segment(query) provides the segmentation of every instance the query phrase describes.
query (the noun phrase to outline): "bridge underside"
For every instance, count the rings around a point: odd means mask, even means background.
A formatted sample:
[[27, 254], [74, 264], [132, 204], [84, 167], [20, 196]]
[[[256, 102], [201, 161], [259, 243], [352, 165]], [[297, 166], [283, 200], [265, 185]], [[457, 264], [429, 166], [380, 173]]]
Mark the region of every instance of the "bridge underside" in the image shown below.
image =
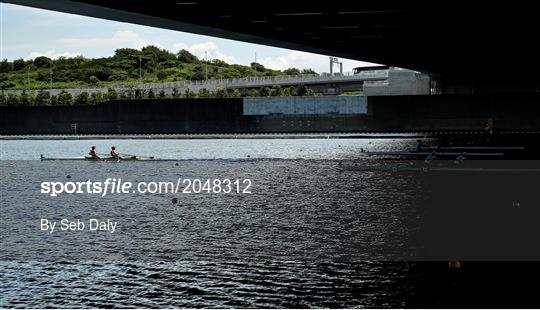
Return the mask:
[[152, 3], [140, 0], [120, 1], [94, 0], [53, 0], [49, 1], [31, 0], [7, 0], [6, 2], [47, 9], [194, 33], [361, 60], [419, 70], [448, 81], [456, 81], [455, 85], [477, 84], [481, 81], [493, 81], [497, 89], [502, 85], [516, 86], [527, 85], [527, 90], [538, 88], [539, 50], [536, 40], [539, 24], [534, 3], [524, 4], [485, 3], [479, 4], [457, 1], [426, 3], [403, 1], [398, 4], [378, 1], [351, 1], [337, 0], [329, 2], [276, 0], [265, 2], [190, 0], [165, 0]]

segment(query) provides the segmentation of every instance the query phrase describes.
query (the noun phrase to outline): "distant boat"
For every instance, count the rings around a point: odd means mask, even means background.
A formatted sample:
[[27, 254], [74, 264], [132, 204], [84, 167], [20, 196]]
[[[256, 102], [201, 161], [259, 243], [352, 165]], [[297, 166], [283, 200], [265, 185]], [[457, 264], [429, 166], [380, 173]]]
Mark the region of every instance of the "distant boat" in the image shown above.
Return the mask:
[[41, 155], [40, 159], [45, 161], [76, 160], [99, 161], [172, 161], [169, 159], [157, 159], [153, 157], [141, 157], [133, 156], [117, 158], [113, 157], [97, 157], [99, 158], [89, 156], [79, 157], [64, 157], [58, 158], [46, 157], [42, 155]]

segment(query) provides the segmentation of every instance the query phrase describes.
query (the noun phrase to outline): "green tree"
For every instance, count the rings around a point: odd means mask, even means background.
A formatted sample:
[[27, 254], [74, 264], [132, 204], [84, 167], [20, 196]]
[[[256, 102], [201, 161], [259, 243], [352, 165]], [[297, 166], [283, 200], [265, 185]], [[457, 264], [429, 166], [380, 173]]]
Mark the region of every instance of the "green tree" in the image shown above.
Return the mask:
[[140, 50], [129, 48], [121, 48], [116, 50], [115, 49], [115, 53], [113, 57], [115, 68], [128, 71], [132, 69], [135, 69], [139, 67], [139, 58], [143, 56]]
[[8, 60], [7, 59], [3, 59], [0, 63], [0, 73], [6, 73], [12, 71], [13, 67], [12, 63], [8, 62]]
[[86, 92], [81, 92], [81, 93], [76, 96], [75, 95], [74, 103], [77, 105], [87, 105], [89, 102], [89, 94]]
[[127, 72], [125, 71], [114, 71], [109, 78], [110, 81], [124, 81], [128, 79], [129, 77]]
[[58, 96], [54, 95], [51, 95], [50, 98], [50, 105], [58, 105]]
[[214, 59], [212, 61], [211, 59], [211, 63], [215, 66], [220, 67], [228, 67], [228, 65], [225, 61], [218, 59]]
[[242, 97], [243, 97], [242, 92], [240, 90], [236, 89], [234, 89], [231, 95], [231, 97], [237, 98]]
[[93, 92], [90, 96], [90, 101], [89, 99], [90, 104], [98, 104], [102, 102], [103, 102], [103, 94], [100, 92]]
[[307, 94], [308, 88], [304, 85], [299, 85], [296, 90], [296, 95], [299, 96], [306, 96]]
[[89, 77], [89, 84], [93, 86], [97, 86], [98, 85], [100, 81], [97, 77], [92, 75], [92, 76]]
[[282, 96], [283, 91], [281, 86], [279, 85], [274, 85], [270, 87], [268, 91], [268, 96]]
[[7, 96], [6, 101], [7, 105], [13, 106], [17, 106], [21, 104], [20, 103], [19, 96], [18, 96], [14, 93], [8, 93]]
[[3, 106], [8, 105], [7, 102], [7, 97], [3, 90], [1, 93], [0, 91], [0, 106]]
[[201, 88], [198, 92], [198, 97], [201, 98], [207, 98], [211, 96], [209, 95], [211, 95], [209, 90], [205, 88]]
[[215, 96], [218, 98], [224, 98], [228, 97], [228, 93], [226, 89], [221, 87], [217, 87], [215, 91]]
[[45, 56], [38, 56], [40, 57], [36, 57], [33, 62], [35, 67], [42, 68], [47, 68], [51, 67], [52, 63], [52, 59], [49, 58]]
[[[271, 76], [285, 73], [269, 69], [258, 63], [253, 63], [250, 67], [236, 64], [228, 64], [222, 60], [214, 59], [208, 62], [202, 62], [192, 54], [185, 50], [179, 52], [175, 55], [167, 51], [154, 46], [147, 46], [140, 50], [127, 48], [116, 50], [114, 56], [94, 59], [85, 58], [81, 56], [73, 57], [63, 57], [53, 60], [45, 56], [41, 56], [29, 61], [18, 59], [12, 62], [6, 61], [0, 62], [0, 89], [7, 89], [21, 88], [36, 89], [47, 87], [50, 79], [50, 67], [53, 62], [54, 74], [54, 88], [80, 88], [90, 85], [99, 85], [109, 81], [108, 86], [121, 84], [134, 85], [139, 79], [139, 59], [141, 59], [142, 70], [145, 74], [144, 79], [147, 82], [167, 81], [173, 79], [178, 81], [189, 80], [205, 80], [207, 68], [209, 78], [235, 78], [253, 76]], [[297, 68], [291, 68], [284, 71], [289, 74], [298, 73]], [[130, 94], [126, 93], [123, 97], [127, 98]]]
[[114, 100], [118, 99], [118, 94], [116, 90], [111, 88], [109, 88], [107, 92], [107, 96], [106, 94], [108, 100]]
[[159, 81], [162, 81], [166, 79], [168, 75], [167, 72], [160, 70], [162, 71], [158, 71], [156, 75]]
[[263, 87], [259, 89], [259, 96], [264, 97], [266, 97], [270, 95], [270, 89], [267, 87]]
[[266, 70], [266, 69], [262, 64], [254, 62], [253, 61], [250, 65], [252, 69], [253, 69], [258, 72], [265, 72]]
[[173, 54], [164, 49], [160, 49], [159, 47], [151, 45], [150, 45], [143, 47], [141, 50], [142, 53], [144, 58], [145, 58], [151, 63], [157, 64], [158, 63], [162, 63], [167, 61], [176, 59], [176, 56]]
[[155, 95], [153, 90], [151, 89], [149, 89], [147, 93], [147, 98], [150, 99], [155, 99]]
[[160, 92], [159, 92], [157, 97], [159, 98], [157, 99], [167, 99], [168, 96], [167, 95], [164, 90], [160, 90]]
[[143, 99], [144, 95], [144, 91], [138, 88], [136, 90], [135, 88], [134, 99], [138, 100]]
[[184, 92], [184, 98], [189, 99], [189, 98], [193, 98], [195, 97], [195, 93], [190, 90], [191, 89], [186, 89]]
[[22, 58], [14, 60], [13, 65], [13, 69], [14, 71], [18, 71], [23, 69], [27, 66], [26, 65], [25, 61]]
[[184, 49], [181, 49], [177, 54], [177, 58], [180, 62], [187, 63], [194, 63], [199, 61], [199, 60], [196, 56], [192, 54], [188, 51]]
[[48, 91], [40, 90], [37, 94], [34, 101], [36, 106], [46, 106], [51, 104], [51, 97]]
[[134, 89], [130, 88], [129, 89], [123, 92], [123, 96], [121, 97], [125, 97], [122, 99], [126, 99], [130, 100], [134, 99], [135, 95]]
[[118, 93], [118, 97], [116, 98], [121, 99], [128, 99], [128, 98], [127, 94], [125, 90], [120, 91]]
[[19, 96], [19, 104], [23, 106], [28, 106], [32, 105], [33, 101], [31, 95], [26, 92], [26, 90], [24, 90]]
[[286, 75], [300, 75], [300, 73], [301, 73], [299, 69], [295, 68], [289, 68], [283, 71]]
[[63, 91], [58, 95], [57, 104], [60, 105], [65, 106], [74, 104], [73, 103], [73, 97], [69, 92]]
[[303, 69], [302, 72], [302, 74], [317, 74], [314, 70], [310, 69]]
[[16, 84], [10, 81], [10, 80], [7, 74], [5, 73], [1, 73], [0, 76], [0, 89], [8, 89], [16, 86]]
[[242, 89], [240, 90], [241, 96], [242, 97], [247, 97], [251, 96], [251, 90], [247, 89]]
[[192, 69], [191, 77], [190, 80], [204, 80], [206, 76], [204, 75], [206, 75], [204, 67], [201, 65], [195, 65]]
[[97, 83], [101, 81], [105, 81], [109, 80], [113, 73], [113, 71], [109, 68], [105, 67], [105, 64], [100, 63], [96, 63], [93, 67], [84, 69], [84, 70], [79, 74], [83, 76], [79, 77], [85, 79], [91, 84], [93, 83], [91, 82]]
[[176, 99], [181, 97], [181, 95], [177, 88], [173, 88], [172, 93], [172, 98]]
[[295, 87], [289, 86], [291, 87], [288, 87], [284, 88], [282, 92], [282, 96], [295, 96], [297, 95]]

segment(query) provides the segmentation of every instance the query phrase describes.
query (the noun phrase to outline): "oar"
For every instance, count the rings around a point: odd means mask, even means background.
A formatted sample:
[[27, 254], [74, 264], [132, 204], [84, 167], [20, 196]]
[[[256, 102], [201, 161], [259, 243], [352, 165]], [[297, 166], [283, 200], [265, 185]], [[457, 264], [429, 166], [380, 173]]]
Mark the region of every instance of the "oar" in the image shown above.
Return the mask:
[[[135, 155], [122, 153], [121, 155], [120, 153], [120, 159], [122, 159], [122, 156], [133, 157], [138, 158], [143, 158], [154, 159], [154, 156], [149, 156]], [[98, 153], [99, 156], [108, 156], [110, 157], [112, 155], [103, 153]]]
[[[98, 156], [102, 156], [101, 159], [107, 159], [111, 158], [115, 159], [110, 154], [102, 153], [97, 153]], [[123, 159], [129, 158], [124, 156], [134, 157], [133, 155], [125, 154], [120, 154], [116, 159], [121, 160], [125, 160]]]
[[[102, 158], [103, 159], [107, 159], [113, 157], [109, 154], [105, 153], [97, 153], [98, 157]], [[119, 157], [119, 159], [122, 159], [122, 157]]]
[[144, 158], [154, 159], [154, 156], [147, 156], [139, 155], [125, 154], [125, 153], [121, 155], [123, 155], [131, 157], [135, 157]]
[[[106, 156], [111, 157], [111, 155], [107, 153], [97, 153], [98, 156]], [[132, 155], [126, 154], [120, 154], [123, 155], [130, 156]]]

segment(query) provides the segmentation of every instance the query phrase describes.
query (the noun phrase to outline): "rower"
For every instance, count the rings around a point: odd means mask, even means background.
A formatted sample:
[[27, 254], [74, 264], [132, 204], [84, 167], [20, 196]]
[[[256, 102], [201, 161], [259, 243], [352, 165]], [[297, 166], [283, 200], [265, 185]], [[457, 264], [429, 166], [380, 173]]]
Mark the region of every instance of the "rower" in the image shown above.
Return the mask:
[[91, 149], [88, 154], [93, 158], [96, 159], [100, 158], [99, 157], [96, 150], [96, 146], [93, 145], [92, 147], [91, 145]]
[[115, 146], [112, 146], [111, 149], [110, 153], [111, 157], [121, 159], [119, 152], [117, 151]]

